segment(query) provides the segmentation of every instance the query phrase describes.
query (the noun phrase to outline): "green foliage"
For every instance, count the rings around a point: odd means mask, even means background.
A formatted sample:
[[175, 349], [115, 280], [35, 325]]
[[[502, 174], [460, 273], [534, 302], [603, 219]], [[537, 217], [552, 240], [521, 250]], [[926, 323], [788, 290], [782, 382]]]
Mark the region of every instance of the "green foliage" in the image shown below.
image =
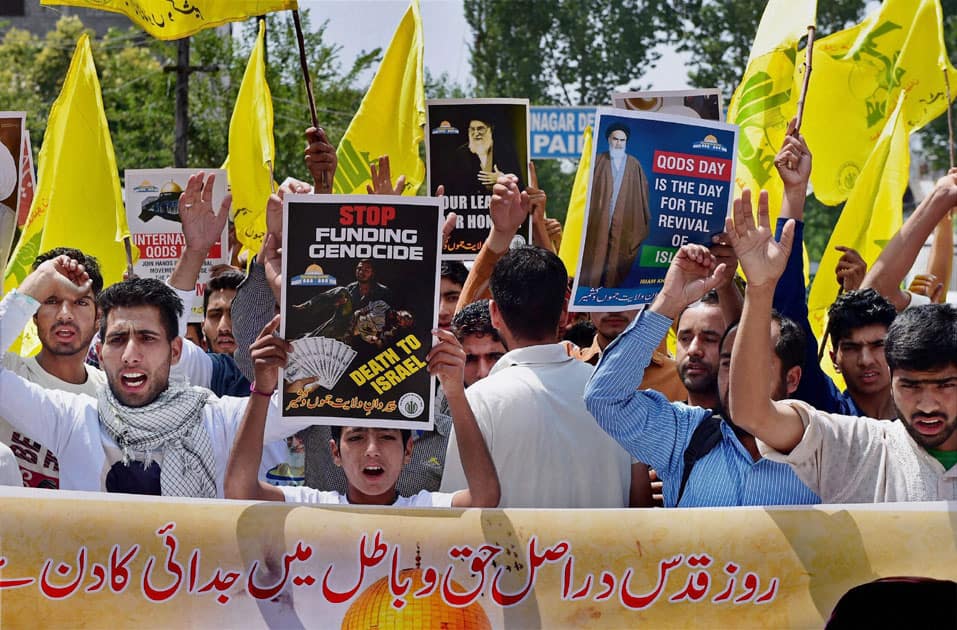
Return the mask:
[[472, 30], [471, 62], [478, 96], [527, 97], [535, 104], [583, 105], [608, 103], [610, 94], [616, 87], [633, 82], [660, 57], [660, 53], [655, 49], [678, 24], [677, 13], [659, 2], [647, 0], [540, 0], [536, 2], [508, 0], [464, 0], [466, 19]]
[[[526, 97], [535, 105], [594, 105], [610, 103], [610, 93], [622, 86], [635, 84], [660, 56], [656, 47], [667, 40], [679, 25], [679, 12], [656, 0], [464, 0], [466, 19], [472, 30], [471, 59], [475, 96], [506, 97]], [[575, 172], [574, 164], [544, 160], [536, 164], [541, 188], [548, 194], [548, 215], [564, 220]]]
[[[689, 80], [694, 87], [718, 87], [723, 91], [726, 103], [743, 75], [751, 49], [767, 0], [697, 0], [686, 4], [680, 11], [685, 26], [674, 39], [679, 51], [690, 53]], [[831, 0], [818, 3], [816, 38], [823, 37], [858, 22], [863, 16], [866, 0]]]
[[[946, 115], [941, 115], [921, 131], [921, 139], [932, 169], [940, 171], [945, 171], [949, 167], [948, 125]], [[944, 35], [945, 43], [951, 63], [957, 67], [957, 0], [941, 0], [942, 13], [944, 22]], [[950, 87], [952, 100], [957, 98], [957, 86], [953, 82]], [[952, 116], [957, 116], [954, 106], [952, 101], [951, 108]]]
[[812, 193], [807, 199], [805, 207], [804, 243], [810, 260], [820, 260], [826, 247], [828, 241], [843, 208], [844, 204], [837, 206], [828, 206], [817, 200]]
[[[172, 165], [176, 73], [177, 43], [154, 40], [138, 29], [110, 30], [104, 37], [93, 40], [93, 52], [120, 172], [128, 168], [160, 168]], [[208, 71], [194, 72], [189, 77], [189, 166], [218, 168], [227, 156], [229, 123], [237, 92], [258, 27], [255, 19], [238, 26], [238, 38], [212, 28], [190, 38], [190, 65], [206, 67]], [[9, 29], [0, 42], [0, 110], [25, 110], [35, 150], [41, 146], [50, 108], [59, 93], [78, 38], [86, 30], [77, 17], [65, 17], [42, 40], [24, 30]], [[275, 173], [278, 181], [290, 175], [310, 182], [302, 157], [305, 142], [302, 133], [311, 123], [291, 14], [285, 12], [267, 16], [267, 78], [273, 95], [276, 145]], [[380, 49], [362, 54], [344, 71], [338, 61], [340, 47], [324, 43], [325, 25], [314, 32], [310, 29], [308, 11], [301, 11], [307, 55], [321, 124], [334, 144], [338, 143], [360, 102], [365, 89], [356, 87], [358, 76], [380, 59]]]

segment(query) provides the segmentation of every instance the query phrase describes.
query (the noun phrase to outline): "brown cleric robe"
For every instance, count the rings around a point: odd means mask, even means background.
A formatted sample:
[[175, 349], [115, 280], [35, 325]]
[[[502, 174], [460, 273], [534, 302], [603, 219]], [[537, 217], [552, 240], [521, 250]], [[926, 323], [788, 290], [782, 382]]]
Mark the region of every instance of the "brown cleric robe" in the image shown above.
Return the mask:
[[640, 244], [648, 236], [650, 221], [648, 182], [637, 159], [627, 154], [620, 189], [609, 226], [609, 207], [614, 188], [612, 162], [608, 152], [597, 155], [593, 173], [593, 180], [584, 250], [579, 276], [579, 286], [615, 288], [625, 281], [637, 255]]

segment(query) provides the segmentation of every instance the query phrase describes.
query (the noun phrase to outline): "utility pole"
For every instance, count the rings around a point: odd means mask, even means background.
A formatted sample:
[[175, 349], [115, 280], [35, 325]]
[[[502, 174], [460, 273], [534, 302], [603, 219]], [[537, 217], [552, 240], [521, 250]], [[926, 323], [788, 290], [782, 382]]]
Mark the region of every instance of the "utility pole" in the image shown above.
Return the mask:
[[165, 72], [176, 72], [175, 104], [174, 147], [174, 167], [187, 167], [189, 114], [188, 106], [189, 84], [189, 75], [194, 72], [216, 72], [220, 69], [218, 65], [200, 66], [189, 66], [190, 37], [184, 37], [178, 41], [177, 65], [164, 67]]

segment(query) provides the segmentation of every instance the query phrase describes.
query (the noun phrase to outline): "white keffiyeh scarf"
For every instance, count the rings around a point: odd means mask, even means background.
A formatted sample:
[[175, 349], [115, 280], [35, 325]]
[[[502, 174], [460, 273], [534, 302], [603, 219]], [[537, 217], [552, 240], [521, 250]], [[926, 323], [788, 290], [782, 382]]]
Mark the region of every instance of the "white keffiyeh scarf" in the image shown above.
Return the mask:
[[132, 453], [147, 453], [162, 450], [164, 458], [159, 477], [163, 496], [216, 497], [215, 462], [210, 437], [202, 422], [202, 411], [210, 394], [208, 390], [171, 383], [154, 402], [142, 407], [127, 407], [116, 399], [109, 387], [100, 387], [98, 393], [98, 411], [101, 425], [117, 444], [123, 454], [123, 461], [128, 464]]

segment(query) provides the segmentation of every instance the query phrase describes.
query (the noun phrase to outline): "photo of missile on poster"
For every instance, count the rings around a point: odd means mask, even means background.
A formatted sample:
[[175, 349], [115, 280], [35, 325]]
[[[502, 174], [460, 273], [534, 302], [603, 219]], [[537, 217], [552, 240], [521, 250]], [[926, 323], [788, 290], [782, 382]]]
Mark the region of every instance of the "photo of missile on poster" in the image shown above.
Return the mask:
[[[185, 189], [190, 176], [200, 172], [215, 176], [211, 202], [213, 210], [218, 212], [226, 192], [227, 179], [226, 172], [220, 169], [178, 168], [160, 169], [126, 169], [124, 174], [127, 221], [133, 242], [139, 250], [139, 258], [134, 264], [134, 273], [139, 277], [166, 280], [173, 271], [185, 248], [186, 242], [182, 230], [178, 204], [180, 195]], [[203, 290], [215, 266], [229, 263], [228, 224], [220, 238], [210, 249], [203, 263], [197, 282], [195, 300], [190, 307], [189, 322], [202, 322], [204, 318], [203, 305]]]
[[709, 120], [725, 121], [725, 114], [721, 92], [716, 87], [707, 89], [656, 91], [643, 91], [612, 93], [613, 108], [670, 115]]
[[[455, 212], [458, 220], [442, 253], [445, 259], [471, 260], [476, 257], [491, 227], [489, 209], [493, 184], [502, 173], [518, 175], [520, 189], [524, 190], [529, 182], [529, 103], [527, 99], [443, 99], [427, 101], [427, 122], [426, 145], [428, 191], [435, 197], [440, 185], [445, 188], [441, 201], [443, 213]], [[531, 224], [529, 219], [519, 228], [517, 238], [530, 243]]]
[[281, 375], [283, 418], [313, 418], [315, 424], [432, 430], [435, 380], [427, 372], [426, 357], [433, 344], [432, 330], [438, 323], [439, 253], [442, 221], [438, 198], [354, 195], [287, 195], [284, 200], [283, 273], [280, 335], [294, 346], [286, 368]]
[[581, 249], [571, 308], [578, 311], [622, 311], [652, 303], [662, 285], [668, 266], [680, 246], [691, 242], [710, 246], [712, 236], [721, 232], [732, 203], [738, 127], [721, 122], [600, 107], [596, 121]]

